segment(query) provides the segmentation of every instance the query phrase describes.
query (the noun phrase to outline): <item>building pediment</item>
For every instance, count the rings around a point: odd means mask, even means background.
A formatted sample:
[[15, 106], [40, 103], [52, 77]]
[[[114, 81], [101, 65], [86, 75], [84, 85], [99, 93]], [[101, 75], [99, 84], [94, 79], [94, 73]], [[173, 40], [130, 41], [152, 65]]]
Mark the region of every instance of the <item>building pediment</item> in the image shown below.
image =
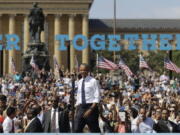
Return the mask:
[[38, 2], [40, 7], [43, 8], [45, 14], [69, 14], [73, 13], [80, 14], [88, 14], [89, 10], [90, 7], [93, 1], [94, 0], [7, 0], [0, 0], [0, 14], [13, 14], [11, 13], [18, 14], [27, 14], [32, 7], [32, 3], [37, 2]]
[[92, 3], [93, 0], [7, 0], [9, 1], [5, 0], [0, 0], [0, 2], [7, 3], [22, 3], [37, 2], [44, 3], [48, 2], [49, 4], [49, 2], [54, 3], [54, 2], [61, 3]]

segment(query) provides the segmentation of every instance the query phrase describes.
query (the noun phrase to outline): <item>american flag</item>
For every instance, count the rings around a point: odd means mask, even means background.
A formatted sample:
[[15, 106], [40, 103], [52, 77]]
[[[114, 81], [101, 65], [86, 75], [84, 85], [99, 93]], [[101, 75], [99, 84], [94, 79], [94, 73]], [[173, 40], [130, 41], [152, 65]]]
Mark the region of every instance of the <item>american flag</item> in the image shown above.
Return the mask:
[[139, 68], [145, 68], [150, 69], [150, 68], [147, 63], [144, 59], [142, 55], [140, 53], [139, 58]]
[[16, 69], [14, 60], [11, 56], [11, 61], [10, 61], [12, 69], [13, 74], [17, 73], [16, 72]]
[[129, 67], [125, 64], [123, 60], [121, 59], [119, 62], [119, 66], [122, 70], [123, 69], [127, 76], [132, 76], [133, 74]]
[[30, 65], [37, 71], [39, 71], [38, 64], [37, 66], [34, 60], [34, 56], [33, 55], [30, 61]]
[[164, 63], [164, 67], [169, 70], [175, 71], [176, 73], [180, 73], [180, 68], [176, 66], [173, 62], [168, 59], [170, 58], [165, 58]]
[[54, 57], [54, 68], [57, 73], [59, 73], [60, 66], [59, 65], [57, 61], [56, 57]]
[[102, 57], [98, 57], [97, 66], [99, 68], [107, 69], [110, 70], [114, 70], [119, 69], [118, 65], [108, 60], [101, 56]]

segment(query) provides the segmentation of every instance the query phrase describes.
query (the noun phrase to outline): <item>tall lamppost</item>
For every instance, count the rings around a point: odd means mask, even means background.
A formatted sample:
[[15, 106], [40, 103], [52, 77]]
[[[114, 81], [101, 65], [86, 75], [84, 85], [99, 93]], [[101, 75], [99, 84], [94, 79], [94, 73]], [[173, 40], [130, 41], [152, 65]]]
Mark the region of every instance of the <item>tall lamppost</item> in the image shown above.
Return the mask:
[[[116, 35], [116, 0], [114, 0], [114, 21], [113, 34]], [[116, 60], [116, 52], [114, 50], [113, 55], [113, 59], [115, 63]]]
[[[172, 50], [170, 50], [169, 53], [169, 57], [170, 61], [173, 61], [172, 52]], [[172, 71], [170, 69], [169, 74], [170, 79], [172, 79]]]

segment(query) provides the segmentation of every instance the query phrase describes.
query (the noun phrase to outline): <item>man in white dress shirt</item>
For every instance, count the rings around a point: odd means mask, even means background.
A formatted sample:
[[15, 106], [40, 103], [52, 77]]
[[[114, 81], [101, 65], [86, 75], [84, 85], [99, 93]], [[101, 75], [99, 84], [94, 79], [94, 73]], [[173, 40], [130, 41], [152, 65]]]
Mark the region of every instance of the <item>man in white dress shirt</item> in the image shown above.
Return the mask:
[[76, 110], [75, 125], [75, 131], [76, 133], [80, 133], [83, 132], [83, 129], [87, 123], [88, 126], [90, 131], [96, 133], [100, 132], [98, 120], [99, 113], [98, 109], [98, 105], [100, 100], [100, 92], [98, 83], [96, 79], [90, 76], [88, 76], [88, 73], [89, 69], [87, 64], [81, 64], [80, 68], [80, 72], [82, 76], [78, 83], [77, 100], [76, 104], [77, 106]]
[[15, 131], [15, 127], [13, 118], [14, 119], [16, 115], [16, 109], [14, 107], [11, 107], [7, 108], [7, 112], [6, 110], [7, 116], [4, 121], [2, 125], [3, 125], [3, 132], [6, 133], [14, 133]]

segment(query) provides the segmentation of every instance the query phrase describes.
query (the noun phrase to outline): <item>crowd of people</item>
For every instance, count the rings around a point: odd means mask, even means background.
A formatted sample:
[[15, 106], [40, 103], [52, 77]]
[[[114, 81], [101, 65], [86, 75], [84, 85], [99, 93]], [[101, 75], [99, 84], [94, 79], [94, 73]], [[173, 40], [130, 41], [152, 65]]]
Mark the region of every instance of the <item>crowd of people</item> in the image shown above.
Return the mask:
[[[53, 133], [64, 132], [70, 133], [75, 132], [90, 132], [113, 133], [176, 133], [180, 132], [180, 79], [176, 78], [170, 79], [166, 74], [160, 75], [153, 73], [146, 75], [142, 73], [136, 76], [129, 77], [125, 77], [122, 75], [115, 79], [109, 74], [98, 74], [88, 73], [88, 69], [86, 72], [86, 64], [84, 68], [80, 68], [80, 73], [60, 72], [57, 77], [52, 71], [43, 71], [37, 74], [28, 74], [22, 75], [18, 73], [12, 76], [5, 76], [0, 78], [0, 132], [5, 133], [16, 133], [49, 132]], [[86, 92], [85, 97], [82, 96], [84, 92], [80, 90], [84, 88]], [[75, 81], [75, 89], [73, 89], [73, 81]], [[75, 97], [75, 102], [72, 102], [73, 96]], [[86, 78], [84, 83], [84, 78]]]

